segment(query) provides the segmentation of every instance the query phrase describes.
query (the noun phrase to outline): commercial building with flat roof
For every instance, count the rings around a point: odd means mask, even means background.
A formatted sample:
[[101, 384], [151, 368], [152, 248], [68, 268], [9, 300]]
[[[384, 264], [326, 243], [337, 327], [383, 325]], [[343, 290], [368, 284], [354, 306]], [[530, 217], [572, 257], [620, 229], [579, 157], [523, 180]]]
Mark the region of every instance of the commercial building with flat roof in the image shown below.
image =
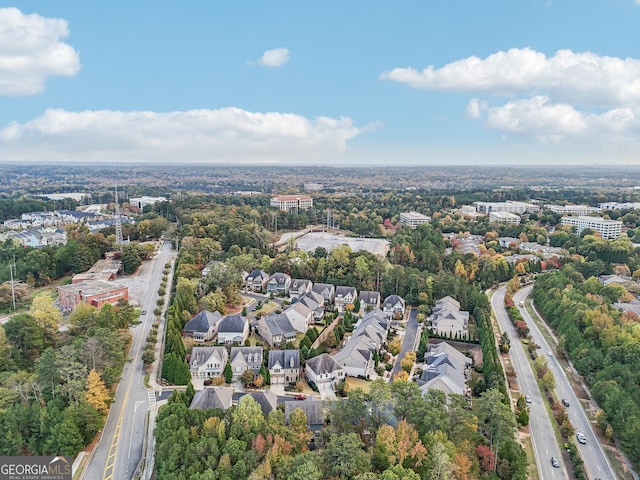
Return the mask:
[[83, 302], [95, 307], [100, 307], [106, 303], [116, 304], [121, 299], [128, 300], [128, 287], [112, 282], [100, 280], [92, 280], [79, 283], [59, 286], [58, 289], [59, 301], [61, 308], [65, 311], [72, 311], [79, 303]]
[[474, 204], [478, 213], [488, 214], [492, 212], [506, 212], [520, 214], [530, 211], [531, 212], [539, 210], [539, 206], [534, 204], [522, 202], [510, 201], [504, 202], [474, 202]]
[[288, 211], [296, 209], [299, 210], [304, 210], [313, 207], [313, 198], [307, 195], [280, 195], [270, 199], [270, 206], [278, 208], [283, 211]]
[[602, 210], [597, 207], [591, 207], [587, 205], [555, 205], [547, 204], [544, 208], [552, 211], [552, 212], [563, 215], [590, 215], [594, 213], [598, 213]]
[[623, 223], [620, 221], [605, 219], [601, 217], [585, 216], [569, 216], [561, 218], [561, 223], [565, 225], [571, 225], [576, 227], [576, 231], [579, 235], [585, 228], [588, 228], [598, 232], [603, 238], [614, 239], [620, 236]]
[[408, 226], [412, 228], [415, 228], [421, 224], [426, 223], [430, 221], [430, 217], [426, 215], [413, 211], [409, 212], [405, 212], [400, 214], [400, 221], [401, 225]]
[[496, 212], [489, 212], [489, 222], [496, 222], [512, 224], [520, 224], [521, 220], [519, 216], [512, 213], [500, 211]]

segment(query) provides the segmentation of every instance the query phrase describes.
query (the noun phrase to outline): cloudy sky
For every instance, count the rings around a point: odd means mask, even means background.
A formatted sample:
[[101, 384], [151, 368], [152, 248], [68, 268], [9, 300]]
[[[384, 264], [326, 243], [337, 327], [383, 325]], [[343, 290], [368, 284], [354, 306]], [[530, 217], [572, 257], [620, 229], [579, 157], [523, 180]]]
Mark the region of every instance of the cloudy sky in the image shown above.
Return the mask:
[[356, 2], [340, 0], [316, 2], [285, 1], [181, 2], [122, 1], [94, 2], [66, 0], [57, 2], [23, 1], [0, 8], [0, 162], [182, 162], [341, 165], [459, 165], [640, 164], [640, 0], [551, 0], [439, 1], [413, 0]]

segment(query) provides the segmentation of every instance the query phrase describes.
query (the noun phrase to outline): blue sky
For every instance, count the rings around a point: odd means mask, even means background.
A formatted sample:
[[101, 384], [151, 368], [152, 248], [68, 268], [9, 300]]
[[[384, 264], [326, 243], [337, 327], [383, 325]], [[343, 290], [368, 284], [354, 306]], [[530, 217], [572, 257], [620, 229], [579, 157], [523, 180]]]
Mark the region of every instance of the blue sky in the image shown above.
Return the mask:
[[182, 162], [341, 165], [460, 165], [639, 164], [640, 157], [640, 0], [550, 0], [436, 1], [430, 0], [301, 2], [297, 1], [172, 2], [128, 1], [94, 2], [62, 0], [53, 2], [25, 1], [0, 6], [0, 162]]

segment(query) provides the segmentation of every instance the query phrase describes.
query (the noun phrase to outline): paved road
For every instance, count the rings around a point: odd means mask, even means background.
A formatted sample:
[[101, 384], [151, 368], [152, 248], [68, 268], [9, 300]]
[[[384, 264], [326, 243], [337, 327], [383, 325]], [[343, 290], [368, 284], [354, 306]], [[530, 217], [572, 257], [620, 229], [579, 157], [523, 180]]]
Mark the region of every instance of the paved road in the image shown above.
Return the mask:
[[[581, 453], [584, 463], [584, 467], [587, 478], [592, 479], [599, 478], [603, 480], [613, 480], [617, 478], [596, 436], [591, 423], [574, 392], [561, 365], [557, 360], [555, 354], [538, 327], [524, 308], [519, 308], [523, 317], [529, 326], [532, 338], [541, 347], [540, 352], [545, 355], [552, 351], [552, 355], [547, 357], [549, 367], [555, 378], [557, 399], [567, 399], [570, 405], [566, 410], [570, 420], [577, 432], [582, 432], [586, 438], [586, 444], [576, 443]], [[514, 295], [516, 306], [530, 294], [532, 287], [530, 286], [521, 290]]]
[[116, 396], [104, 428], [101, 439], [84, 471], [82, 478], [88, 480], [127, 480], [132, 478], [142, 454], [146, 411], [156, 400], [155, 392], [146, 389], [143, 385], [145, 370], [141, 358], [150, 327], [155, 318], [153, 314], [157, 299], [157, 293], [163, 274], [164, 266], [170, 258], [170, 242], [165, 242], [155, 259], [143, 266], [139, 275], [148, 275], [147, 290], [140, 307], [148, 313], [141, 317], [141, 323], [131, 328], [132, 343], [128, 359], [116, 392]]
[[[517, 376], [521, 392], [531, 397], [529, 427], [538, 470], [541, 480], [559, 480], [569, 478], [562, 461], [561, 450], [556, 440], [549, 415], [544, 404], [545, 400], [540, 393], [534, 373], [524, 348], [504, 307], [505, 286], [496, 291], [491, 300], [493, 310], [502, 332], [507, 332], [511, 340], [510, 359]], [[551, 464], [551, 457], [557, 457], [560, 463], [560, 468], [554, 468]]]
[[417, 318], [418, 310], [413, 308], [410, 312], [409, 317], [405, 329], [405, 333], [400, 353], [398, 355], [390, 376], [392, 382], [401, 367], [401, 362], [405, 355], [409, 351], [413, 351], [415, 345], [418, 326]]

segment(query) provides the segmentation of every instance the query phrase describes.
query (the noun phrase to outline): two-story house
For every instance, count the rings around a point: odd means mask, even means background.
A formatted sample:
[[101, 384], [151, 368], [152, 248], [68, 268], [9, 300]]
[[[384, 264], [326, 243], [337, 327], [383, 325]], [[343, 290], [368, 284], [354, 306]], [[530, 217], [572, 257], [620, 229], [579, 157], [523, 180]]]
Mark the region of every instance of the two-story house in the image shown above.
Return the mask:
[[304, 303], [296, 302], [287, 308], [283, 313], [289, 320], [298, 333], [305, 333], [309, 327], [315, 323], [314, 316], [314, 311], [308, 308]]
[[312, 291], [319, 294], [324, 298], [325, 302], [325, 309], [328, 309], [330, 305], [333, 305], [335, 298], [335, 286], [331, 284], [319, 283], [315, 283], [313, 286]]
[[230, 363], [234, 381], [238, 380], [243, 373], [247, 370], [252, 371], [254, 378], [259, 374], [263, 359], [263, 349], [261, 346], [251, 347], [239, 346], [241, 347], [232, 347], [230, 351], [229, 362]]
[[218, 325], [218, 343], [230, 344], [235, 343], [239, 345], [242, 345], [249, 335], [249, 323], [246, 317], [239, 314], [227, 316], [221, 319]]
[[284, 296], [289, 294], [291, 283], [291, 277], [285, 273], [279, 272], [275, 272], [269, 279], [267, 283], [267, 293], [271, 294]]
[[338, 312], [342, 313], [346, 311], [348, 305], [353, 306], [356, 302], [358, 298], [358, 293], [356, 287], [337, 286], [335, 290], [335, 300], [334, 298], [335, 307], [338, 311]]
[[317, 293], [312, 291], [298, 298], [296, 303], [300, 303], [304, 305], [309, 309], [313, 311], [314, 323], [322, 323], [325, 311], [324, 308], [324, 297]]
[[300, 378], [301, 365], [300, 360], [300, 352], [297, 350], [269, 350], [268, 367], [270, 379], [272, 385], [278, 385], [298, 382]]
[[302, 279], [292, 279], [291, 282], [289, 293], [292, 302], [293, 302], [300, 297], [312, 291], [313, 284], [310, 280]]
[[379, 292], [369, 291], [359, 291], [360, 309], [360, 313], [366, 313], [380, 308], [381, 296]]
[[436, 301], [430, 317], [431, 327], [437, 335], [463, 338], [468, 332], [469, 312], [460, 310], [460, 303], [449, 295]]
[[384, 300], [383, 305], [383, 311], [385, 315], [390, 318], [403, 318], [405, 313], [405, 300], [397, 295], [390, 295]]
[[249, 289], [255, 292], [263, 292], [266, 290], [269, 277], [268, 273], [267, 273], [262, 270], [258, 269], [253, 269], [245, 279], [245, 286]]
[[305, 370], [305, 374], [308, 380], [313, 382], [317, 385], [330, 384], [334, 386], [341, 380], [345, 378], [345, 372], [341, 365], [336, 362], [334, 358], [325, 353], [324, 353], [306, 361]]
[[206, 310], [202, 310], [196, 314], [193, 318], [186, 323], [182, 331], [182, 335], [186, 337], [191, 337], [196, 342], [208, 342], [213, 340], [217, 332], [217, 328], [218, 324], [222, 318], [222, 316], [218, 311], [210, 312]]
[[190, 368], [191, 376], [195, 378], [208, 378], [217, 377], [222, 375], [228, 359], [228, 354], [225, 347], [218, 346], [214, 347], [193, 347], [190, 359]]
[[297, 332], [295, 328], [291, 324], [287, 316], [283, 314], [271, 314], [273, 315], [263, 316], [258, 320], [257, 325], [258, 334], [263, 338], [266, 343], [272, 347], [280, 346], [289, 341], [295, 341]]

